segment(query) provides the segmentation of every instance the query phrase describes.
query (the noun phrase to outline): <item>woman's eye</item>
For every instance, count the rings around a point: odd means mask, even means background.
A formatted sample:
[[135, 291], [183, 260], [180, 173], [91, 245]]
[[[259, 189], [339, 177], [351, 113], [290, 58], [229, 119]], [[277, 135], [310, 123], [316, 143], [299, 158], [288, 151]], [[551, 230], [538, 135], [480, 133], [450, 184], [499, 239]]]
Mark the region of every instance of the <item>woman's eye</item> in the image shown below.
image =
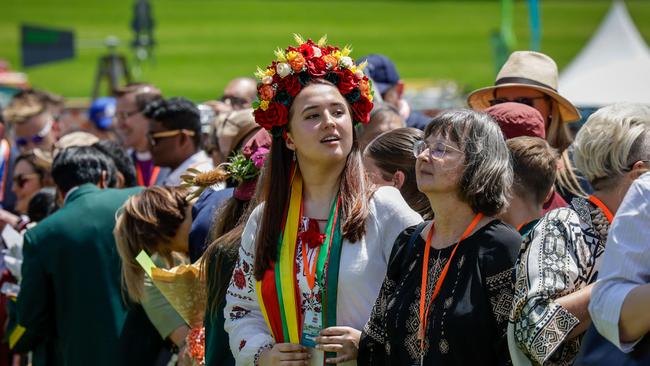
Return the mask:
[[344, 115], [344, 111], [342, 110], [337, 110], [332, 113], [336, 116], [340, 116]]
[[311, 115], [307, 115], [306, 118], [307, 119], [313, 119], [318, 118], [319, 115], [317, 114], [309, 114]]

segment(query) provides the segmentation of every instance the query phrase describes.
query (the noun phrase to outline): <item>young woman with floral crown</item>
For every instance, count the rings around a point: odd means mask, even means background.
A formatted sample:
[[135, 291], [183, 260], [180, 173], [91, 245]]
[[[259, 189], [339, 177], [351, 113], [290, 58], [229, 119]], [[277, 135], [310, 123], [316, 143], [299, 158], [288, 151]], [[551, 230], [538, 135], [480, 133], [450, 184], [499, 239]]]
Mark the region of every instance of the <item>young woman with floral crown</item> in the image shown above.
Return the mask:
[[409, 208], [396, 188], [382, 187], [373, 192], [365, 178], [353, 122], [368, 123], [373, 98], [370, 82], [349, 56], [350, 48], [339, 49], [325, 44], [324, 37], [318, 43], [295, 36], [299, 46], [276, 51], [277, 60], [264, 70], [258, 70], [258, 98], [254, 112], [257, 123], [273, 133], [273, 141], [260, 186], [261, 204], [254, 210], [243, 232], [239, 256], [226, 297], [225, 328], [229, 334], [231, 349], [238, 365], [322, 365], [326, 363], [355, 363], [361, 329], [369, 317], [372, 306], [378, 294], [395, 238], [405, 228], [421, 221], [420, 216]]

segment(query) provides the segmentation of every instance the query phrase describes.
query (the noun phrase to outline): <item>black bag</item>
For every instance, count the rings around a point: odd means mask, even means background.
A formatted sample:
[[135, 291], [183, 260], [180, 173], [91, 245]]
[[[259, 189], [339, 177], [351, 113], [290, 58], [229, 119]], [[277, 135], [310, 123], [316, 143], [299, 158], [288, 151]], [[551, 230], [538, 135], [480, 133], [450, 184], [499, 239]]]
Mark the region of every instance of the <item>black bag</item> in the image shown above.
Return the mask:
[[634, 351], [629, 353], [624, 353], [600, 334], [592, 324], [584, 336], [581, 343], [581, 349], [575, 361], [574, 365], [578, 366], [625, 366], [650, 365], [650, 337], [646, 336], [636, 345]]

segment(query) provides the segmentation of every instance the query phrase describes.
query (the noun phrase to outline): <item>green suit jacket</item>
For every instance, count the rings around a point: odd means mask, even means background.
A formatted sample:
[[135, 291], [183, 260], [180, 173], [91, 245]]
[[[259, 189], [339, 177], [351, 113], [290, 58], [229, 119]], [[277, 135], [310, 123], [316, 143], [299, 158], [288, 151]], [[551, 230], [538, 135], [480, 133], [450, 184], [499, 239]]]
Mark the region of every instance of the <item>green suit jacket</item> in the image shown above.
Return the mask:
[[121, 289], [120, 259], [117, 252], [113, 234], [116, 212], [128, 197], [139, 192], [141, 188], [101, 190], [93, 184], [85, 184], [70, 192], [63, 207], [26, 233], [24, 239], [21, 291], [17, 300], [17, 311], [18, 323], [26, 329], [14, 347], [16, 351], [22, 352], [32, 349], [45, 339], [53, 339], [61, 362], [65, 366], [88, 365], [117, 365], [119, 357], [118, 344], [127, 311]]

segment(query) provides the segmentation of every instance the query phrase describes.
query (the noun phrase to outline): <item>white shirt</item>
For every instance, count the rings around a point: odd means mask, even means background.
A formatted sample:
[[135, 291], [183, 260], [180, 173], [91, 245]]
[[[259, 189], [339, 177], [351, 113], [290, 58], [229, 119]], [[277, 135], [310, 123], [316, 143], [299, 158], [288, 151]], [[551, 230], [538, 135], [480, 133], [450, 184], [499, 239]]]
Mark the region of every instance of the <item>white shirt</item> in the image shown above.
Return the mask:
[[[369, 214], [366, 220], [366, 235], [354, 244], [344, 239], [341, 253], [338, 288], [337, 307], [337, 325], [350, 327], [361, 330], [367, 321], [386, 274], [388, 261], [396, 238], [405, 229], [422, 221], [421, 217], [406, 204], [398, 190], [392, 187], [382, 187], [375, 192], [369, 203]], [[274, 341], [260, 309], [253, 271], [256, 232], [263, 208], [260, 204], [252, 213], [243, 232], [239, 258], [233, 275], [239, 274], [239, 281], [232, 280], [226, 295], [225, 320], [225, 329], [229, 334], [230, 346], [237, 365], [254, 365], [261, 348], [273, 346]], [[322, 364], [322, 353], [310, 349], [312, 356], [310, 365]], [[356, 362], [344, 363], [355, 365]]]
[[621, 309], [624, 301], [629, 292], [640, 285], [650, 283], [650, 227], [650, 173], [646, 173], [632, 184], [616, 214], [613, 224], [610, 229], [603, 261], [598, 280], [593, 289], [589, 309], [593, 322], [600, 334], [606, 338], [624, 352], [629, 352], [637, 342], [627, 343], [621, 343], [619, 333], [619, 321]]
[[188, 169], [193, 168], [203, 172], [213, 169], [213, 161], [202, 149], [187, 159], [179, 166], [175, 169], [167, 176], [163, 182], [163, 186], [178, 186], [182, 183], [181, 176], [185, 174]]

